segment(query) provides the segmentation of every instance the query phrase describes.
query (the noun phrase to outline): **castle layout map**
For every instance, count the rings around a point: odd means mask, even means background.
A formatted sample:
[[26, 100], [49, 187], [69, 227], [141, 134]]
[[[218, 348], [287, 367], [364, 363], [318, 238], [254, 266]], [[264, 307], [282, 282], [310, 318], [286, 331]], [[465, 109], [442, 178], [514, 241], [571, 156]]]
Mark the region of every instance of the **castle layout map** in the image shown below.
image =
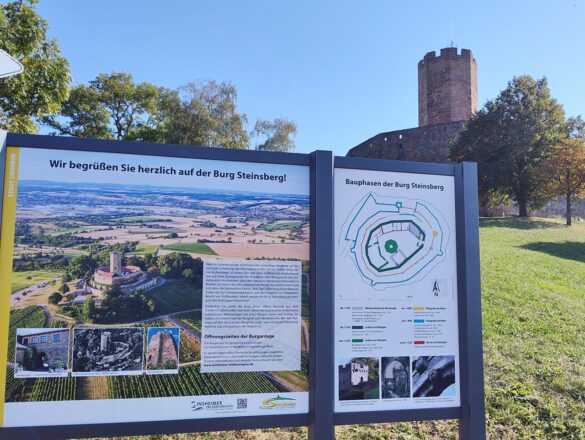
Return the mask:
[[347, 256], [351, 258], [363, 279], [376, 288], [385, 288], [414, 282], [420, 280], [434, 267], [444, 259], [449, 238], [449, 227], [439, 211], [426, 201], [409, 199], [404, 197], [386, 197], [370, 192], [354, 208], [349, 215], [342, 229], [341, 241], [345, 244]]

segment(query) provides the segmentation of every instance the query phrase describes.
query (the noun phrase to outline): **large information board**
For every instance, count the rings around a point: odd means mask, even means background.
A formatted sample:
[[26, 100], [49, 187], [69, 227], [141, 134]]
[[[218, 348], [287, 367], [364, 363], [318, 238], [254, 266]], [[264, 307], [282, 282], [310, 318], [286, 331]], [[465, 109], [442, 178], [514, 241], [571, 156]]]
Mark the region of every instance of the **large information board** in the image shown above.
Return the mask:
[[335, 424], [459, 419], [461, 439], [485, 439], [478, 226], [477, 177], [475, 163], [445, 165], [333, 157], [331, 152], [317, 151], [311, 155], [228, 150], [186, 146], [0, 133], [0, 410], [0, 437], [54, 439], [293, 426], [307, 426], [310, 440], [333, 439]]
[[307, 166], [228, 161], [17, 147], [7, 147], [2, 227], [2, 349], [4, 360], [0, 378], [5, 387], [2, 422], [4, 427], [93, 424], [242, 416], [308, 412], [308, 272], [310, 229], [309, 171]]

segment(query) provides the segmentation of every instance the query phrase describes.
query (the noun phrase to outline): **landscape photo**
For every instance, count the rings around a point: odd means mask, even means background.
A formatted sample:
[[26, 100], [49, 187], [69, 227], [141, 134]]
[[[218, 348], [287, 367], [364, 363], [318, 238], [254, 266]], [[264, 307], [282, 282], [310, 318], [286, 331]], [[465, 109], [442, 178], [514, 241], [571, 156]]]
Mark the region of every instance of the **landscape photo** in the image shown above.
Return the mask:
[[[174, 328], [179, 328], [178, 374], [149, 375], [157, 370], [146, 365], [147, 340], [144, 344], [145, 374], [133, 377], [92, 370], [59, 378], [19, 378], [14, 375], [14, 364], [8, 363], [6, 401], [73, 400], [283, 392], [308, 390], [309, 266], [309, 217], [308, 172], [305, 167], [281, 166], [286, 174], [285, 183], [239, 182], [228, 177], [242, 169], [261, 177], [275, 169], [274, 165], [229, 163], [224, 178], [153, 177], [71, 169], [56, 170], [48, 166], [53, 151], [21, 149], [20, 157], [11, 300], [10, 331], [13, 339], [17, 328], [46, 328], [53, 327], [89, 330], [107, 327]], [[301, 369], [297, 371], [222, 373], [200, 373], [202, 282], [204, 259], [256, 259], [295, 260], [303, 262], [302, 290]], [[187, 159], [70, 152], [78, 162], [99, 160], [141, 164], [165, 160], [169, 167], [222, 168], [222, 162]], [[9, 347], [9, 359], [14, 359], [13, 347]]]

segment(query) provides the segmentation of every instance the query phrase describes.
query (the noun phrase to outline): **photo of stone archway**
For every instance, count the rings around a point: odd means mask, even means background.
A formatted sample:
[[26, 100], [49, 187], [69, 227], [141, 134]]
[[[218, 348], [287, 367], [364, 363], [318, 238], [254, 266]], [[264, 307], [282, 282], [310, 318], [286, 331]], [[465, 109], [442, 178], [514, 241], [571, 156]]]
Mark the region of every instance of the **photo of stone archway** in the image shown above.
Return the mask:
[[55, 328], [51, 329], [43, 328], [18, 328], [16, 334], [15, 361], [14, 376], [18, 378], [59, 376], [67, 376], [68, 372], [69, 358], [69, 328]]

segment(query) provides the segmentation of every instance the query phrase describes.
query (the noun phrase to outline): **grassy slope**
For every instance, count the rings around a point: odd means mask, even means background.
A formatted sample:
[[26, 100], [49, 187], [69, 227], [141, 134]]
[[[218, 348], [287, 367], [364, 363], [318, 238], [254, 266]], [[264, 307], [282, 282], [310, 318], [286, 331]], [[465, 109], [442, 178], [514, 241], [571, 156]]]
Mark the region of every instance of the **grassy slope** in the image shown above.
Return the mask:
[[[585, 225], [580, 224], [567, 228], [555, 222], [512, 219], [495, 219], [481, 221], [481, 233], [486, 399], [489, 439], [577, 439], [585, 437]], [[337, 439], [444, 439], [457, 438], [456, 422], [441, 422], [385, 424], [363, 426], [345, 426], [337, 429]], [[300, 428], [287, 430], [271, 430], [173, 436], [162, 437], [175, 440], [192, 439], [306, 439], [306, 431]]]
[[164, 250], [170, 250], [180, 252], [184, 252], [201, 254], [210, 255], [217, 255], [207, 244], [203, 243], [198, 243], [177, 243], [169, 245], [164, 246]]
[[[14, 292], [23, 288], [35, 285], [40, 283], [46, 281], [53, 279], [60, 276], [61, 272], [50, 271], [42, 270], [34, 270], [36, 271], [12, 272], [12, 279], [11, 292]], [[27, 279], [30, 275], [31, 279]]]
[[164, 284], [148, 291], [148, 296], [152, 298], [156, 303], [157, 308], [156, 312], [168, 314], [201, 307], [201, 292], [190, 284], [182, 280], [167, 280]]

